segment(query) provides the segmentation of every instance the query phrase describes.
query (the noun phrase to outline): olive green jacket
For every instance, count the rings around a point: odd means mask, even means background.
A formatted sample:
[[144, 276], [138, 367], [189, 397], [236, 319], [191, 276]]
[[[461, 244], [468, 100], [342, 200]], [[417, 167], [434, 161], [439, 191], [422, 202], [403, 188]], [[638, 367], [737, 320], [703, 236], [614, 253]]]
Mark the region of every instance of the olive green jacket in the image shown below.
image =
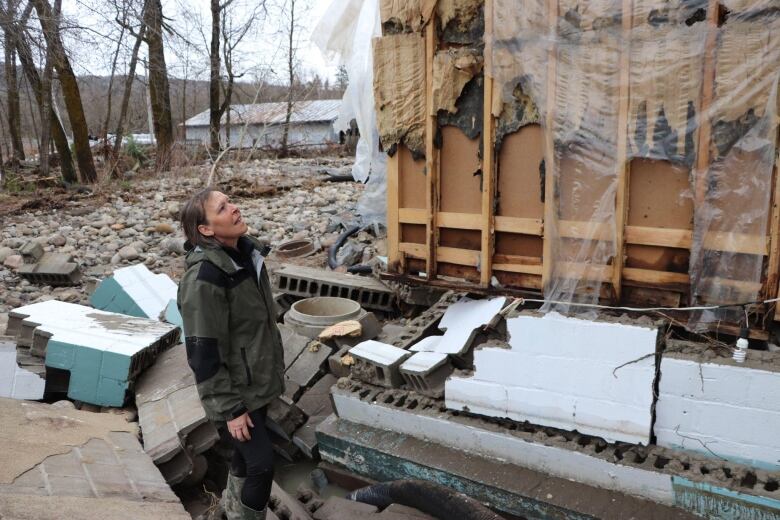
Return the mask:
[[245, 236], [239, 240], [239, 247], [251, 252], [258, 276], [237, 264], [222, 248], [195, 248], [186, 255], [187, 270], [179, 285], [177, 302], [182, 316], [188, 362], [194, 373], [200, 397], [208, 418], [217, 421], [226, 421], [267, 405], [284, 391], [284, 367], [282, 342], [275, 318], [275, 306], [267, 273], [263, 264], [262, 245], [257, 241]]

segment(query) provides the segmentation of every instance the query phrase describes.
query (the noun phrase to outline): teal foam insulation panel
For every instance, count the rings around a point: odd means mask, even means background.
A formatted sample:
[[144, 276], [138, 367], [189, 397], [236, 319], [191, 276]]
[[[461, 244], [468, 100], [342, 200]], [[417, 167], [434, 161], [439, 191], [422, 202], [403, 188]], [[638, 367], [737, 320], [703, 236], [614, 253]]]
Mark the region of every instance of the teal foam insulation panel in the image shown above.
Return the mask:
[[90, 297], [90, 303], [97, 309], [124, 314], [131, 316], [158, 319], [170, 300], [176, 298], [177, 286], [166, 274], [153, 274], [144, 264], [137, 264], [129, 267], [117, 269], [111, 277], [107, 278], [101, 282]]

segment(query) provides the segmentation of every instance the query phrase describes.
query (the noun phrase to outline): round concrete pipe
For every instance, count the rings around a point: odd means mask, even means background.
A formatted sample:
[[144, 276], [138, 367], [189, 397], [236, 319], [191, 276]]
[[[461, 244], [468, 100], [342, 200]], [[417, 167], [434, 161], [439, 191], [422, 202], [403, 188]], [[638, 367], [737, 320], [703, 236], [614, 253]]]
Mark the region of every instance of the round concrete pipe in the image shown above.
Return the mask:
[[316, 338], [320, 332], [329, 326], [343, 321], [360, 319], [366, 313], [357, 302], [346, 298], [330, 297], [314, 297], [301, 300], [294, 303], [284, 317], [284, 322], [294, 328], [298, 333], [311, 338]]
[[282, 243], [276, 249], [276, 254], [278, 257], [285, 258], [304, 257], [315, 253], [317, 249], [313, 241], [306, 239], [299, 240], [293, 240]]

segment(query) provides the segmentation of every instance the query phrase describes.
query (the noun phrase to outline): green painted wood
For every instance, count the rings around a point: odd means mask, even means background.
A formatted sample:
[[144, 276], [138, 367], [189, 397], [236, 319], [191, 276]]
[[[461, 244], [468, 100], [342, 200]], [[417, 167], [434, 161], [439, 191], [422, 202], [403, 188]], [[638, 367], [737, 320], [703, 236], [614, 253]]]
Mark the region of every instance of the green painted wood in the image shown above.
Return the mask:
[[675, 496], [675, 501], [677, 505], [694, 512], [706, 518], [729, 520], [780, 520], [780, 501], [765, 497], [756, 496], [737, 492], [705, 483], [695, 482], [673, 475], [672, 480]]

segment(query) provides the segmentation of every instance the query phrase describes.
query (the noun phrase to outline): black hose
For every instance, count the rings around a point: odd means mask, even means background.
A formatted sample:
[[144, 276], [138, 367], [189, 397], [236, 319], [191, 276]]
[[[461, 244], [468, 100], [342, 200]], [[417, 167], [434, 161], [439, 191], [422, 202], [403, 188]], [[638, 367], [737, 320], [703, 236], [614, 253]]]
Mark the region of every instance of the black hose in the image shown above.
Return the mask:
[[[340, 265], [336, 257], [339, 249], [341, 248], [348, 238], [362, 229], [360, 226], [353, 226], [342, 233], [334, 244], [330, 246], [328, 253], [328, 264], [331, 269], [336, 269]], [[347, 269], [347, 273], [356, 274], [371, 274], [372, 270], [371, 266], [363, 264], [351, 266]]]
[[401, 480], [377, 484], [356, 490], [346, 497], [351, 500], [371, 504], [380, 508], [384, 508], [394, 503], [415, 508], [426, 514], [442, 520], [456, 519], [461, 520], [504, 520], [500, 516], [489, 509], [476, 500], [445, 486], [433, 482], [418, 480]]

